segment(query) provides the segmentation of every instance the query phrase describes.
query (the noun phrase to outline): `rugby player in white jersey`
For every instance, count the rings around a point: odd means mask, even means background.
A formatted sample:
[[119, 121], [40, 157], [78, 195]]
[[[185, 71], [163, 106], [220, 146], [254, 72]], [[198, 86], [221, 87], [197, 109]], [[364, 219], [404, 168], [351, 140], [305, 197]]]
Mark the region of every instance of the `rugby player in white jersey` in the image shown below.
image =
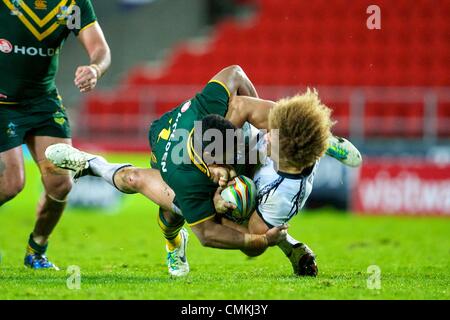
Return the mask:
[[[348, 140], [331, 135], [330, 130], [333, 124], [331, 117], [331, 110], [320, 101], [317, 92], [308, 89], [306, 93], [275, 102], [247, 97], [236, 97], [229, 103], [232, 110], [248, 110], [269, 109], [268, 122], [260, 124], [270, 129], [261, 140], [263, 132], [246, 122], [242, 122], [246, 117], [244, 112], [231, 114], [231, 121], [238, 126], [242, 126], [248, 137], [252, 146], [257, 149], [261, 158], [261, 165], [254, 175], [253, 179], [257, 188], [257, 204], [255, 213], [251, 215], [246, 229], [240, 231], [258, 234], [263, 234], [270, 228], [288, 223], [304, 206], [312, 190], [315, 175], [319, 165], [320, 157], [326, 154], [335, 158], [345, 165], [352, 167], [358, 167], [362, 162], [361, 154]], [[278, 244], [292, 263], [295, 274], [315, 276], [318, 271], [313, 252], [307, 245], [296, 240], [288, 235], [286, 240]], [[264, 250], [241, 250], [251, 256], [260, 255]], [[235, 174], [231, 171], [229, 175], [231, 179]]]
[[[330, 117], [330, 110], [320, 102], [316, 93], [308, 91], [306, 94], [274, 103], [270, 101], [253, 98], [233, 96], [229, 103], [229, 108], [225, 118], [238, 128], [248, 121], [259, 128], [270, 129], [269, 123], [275, 129], [279, 129], [280, 148], [284, 150], [278, 158], [272, 154], [272, 159], [266, 159], [264, 165], [255, 176], [258, 188], [258, 214], [253, 214], [247, 228], [222, 218], [222, 224], [246, 234], [254, 234], [248, 230], [253, 230], [259, 235], [264, 230], [268, 230], [270, 226], [289, 221], [302, 207], [310, 193], [317, 162], [326, 152], [346, 164], [353, 166], [358, 165], [361, 159], [359, 152], [347, 141], [333, 137], [330, 131], [332, 124]], [[181, 213], [172, 204], [174, 195], [155, 169], [141, 169], [120, 164], [110, 164], [100, 157], [82, 152], [67, 145], [58, 144], [48, 148], [46, 154], [48, 159], [60, 167], [77, 171], [81, 168], [86, 173], [102, 177], [121, 191], [141, 193], [165, 209], [172, 209], [174, 215]], [[317, 275], [317, 268], [312, 251], [305, 245], [289, 237], [279, 245], [291, 261], [297, 275]], [[187, 239], [186, 233], [180, 227], [177, 233], [182, 234], [177, 253], [169, 265], [169, 273], [178, 276], [186, 275], [189, 271], [185, 250]], [[231, 207], [215, 197], [215, 205], [217, 212], [224, 212]], [[266, 246], [260, 250], [239, 248], [247, 254], [253, 256], [265, 252]], [[215, 80], [226, 86], [228, 85], [226, 80], [216, 75]], [[285, 191], [282, 197], [275, 196], [282, 187]], [[228, 180], [232, 174], [225, 170], [224, 177]], [[273, 163], [277, 163], [278, 169], [274, 168]], [[295, 123], [289, 127], [283, 124]], [[270, 134], [267, 141], [272, 141]], [[272, 188], [278, 183], [278, 188]]]

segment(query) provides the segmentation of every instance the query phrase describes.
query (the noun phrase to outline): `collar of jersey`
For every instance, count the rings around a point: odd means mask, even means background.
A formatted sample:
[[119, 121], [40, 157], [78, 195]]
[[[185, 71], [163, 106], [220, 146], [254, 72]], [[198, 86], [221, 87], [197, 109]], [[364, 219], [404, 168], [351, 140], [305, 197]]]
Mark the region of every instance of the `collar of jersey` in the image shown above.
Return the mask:
[[279, 171], [277, 171], [277, 174], [282, 177], [284, 178], [296, 180], [304, 178], [309, 176], [312, 172], [314, 168], [314, 165], [305, 169], [300, 173], [296, 173], [296, 174]]
[[[46, 29], [44, 31], [44, 27], [51, 22], [54, 17], [58, 14], [59, 10], [62, 6], [66, 6], [69, 1], [71, 1], [71, 8], [74, 4], [74, 0], [62, 0], [55, 8], [51, 10], [47, 16], [42, 19], [40, 19], [24, 1], [20, 1], [20, 6], [29, 17], [40, 28], [42, 32], [39, 32], [36, 28], [25, 15], [26, 14], [21, 14], [17, 16], [19, 19], [32, 34], [40, 41], [41, 41], [53, 33], [60, 25], [56, 21], [52, 24]], [[2, 0], [5, 4], [10, 10], [14, 10], [15, 6], [11, 2], [11, 0]]]
[[187, 144], [189, 157], [193, 164], [203, 173], [210, 177], [210, 171], [208, 167], [201, 157], [198, 154], [195, 149], [193, 145], [193, 141], [194, 129], [192, 129], [189, 135]]

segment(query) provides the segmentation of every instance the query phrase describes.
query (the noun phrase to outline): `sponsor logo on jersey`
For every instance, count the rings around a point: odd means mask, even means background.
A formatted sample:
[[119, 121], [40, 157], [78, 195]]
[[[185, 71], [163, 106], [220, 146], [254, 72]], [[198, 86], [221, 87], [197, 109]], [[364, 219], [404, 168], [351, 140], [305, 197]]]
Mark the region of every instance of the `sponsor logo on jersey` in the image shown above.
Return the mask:
[[56, 14], [57, 19], [57, 23], [61, 25], [67, 25], [67, 21], [72, 18], [71, 12], [72, 14], [72, 9], [67, 6], [61, 6], [59, 9], [57, 16]]
[[184, 105], [183, 105], [181, 109], [181, 113], [183, 113], [187, 111], [190, 107], [191, 105], [191, 101], [186, 102]]
[[[169, 139], [165, 147], [165, 151], [161, 160], [161, 169], [165, 174], [167, 171], [167, 159], [169, 155], [169, 151], [172, 143], [171, 139], [170, 141]], [[174, 123], [171, 127], [170, 129], [172, 133], [169, 137], [170, 140], [171, 137], [175, 137], [175, 133], [178, 125], [178, 122], [183, 113], [179, 112]]]
[[20, 16], [22, 15], [22, 13], [20, 9], [20, 7], [22, 0], [11, 0], [13, 7], [11, 10], [11, 15]]
[[58, 54], [59, 54], [60, 49], [58, 48], [42, 48], [30, 47], [14, 45], [14, 52], [15, 54], [19, 54], [31, 56], [50, 57], [54, 56]]
[[7, 54], [11, 53], [31, 56], [50, 57], [54, 56], [59, 54], [60, 48], [42, 48], [30, 47], [15, 45], [13, 46], [8, 40], [4, 39], [0, 39], [0, 52]]
[[13, 5], [13, 6], [17, 8], [18, 7], [20, 7], [21, 3], [22, 5], [23, 0], [11, 0], [11, 2]]
[[17, 137], [16, 129], [17, 125], [12, 122], [10, 122], [7, 127], [6, 132], [6, 133], [9, 138], [12, 138]]
[[4, 39], [0, 39], [0, 52], [7, 53], [11, 53], [13, 49], [13, 47], [11, 43], [8, 40]]
[[35, 0], [34, 7], [35, 5], [35, 9], [40, 10], [47, 10], [47, 1], [45, 0]]
[[55, 123], [56, 123], [62, 126], [64, 125], [66, 121], [65, 118], [64, 114], [61, 112], [58, 111], [54, 113], [53, 116]]
[[81, 8], [76, 5], [73, 5], [69, 6], [63, 6], [59, 7], [59, 10], [57, 15], [56, 16], [57, 20], [57, 24], [65, 26], [70, 30], [72, 30], [77, 29], [77, 30], [81, 29]]

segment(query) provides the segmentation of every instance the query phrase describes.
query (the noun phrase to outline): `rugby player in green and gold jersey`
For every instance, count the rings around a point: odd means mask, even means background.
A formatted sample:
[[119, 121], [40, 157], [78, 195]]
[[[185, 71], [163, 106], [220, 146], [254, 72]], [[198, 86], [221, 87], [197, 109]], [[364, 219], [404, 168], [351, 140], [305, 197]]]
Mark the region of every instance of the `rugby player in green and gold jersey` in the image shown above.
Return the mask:
[[[212, 162], [205, 147], [211, 140], [205, 136], [197, 138], [199, 128], [194, 122], [200, 122], [204, 136], [213, 128], [219, 131], [219, 140], [224, 137], [229, 138], [224, 132], [240, 127], [247, 121], [260, 128], [269, 128], [269, 111], [275, 110], [276, 103], [246, 96], [236, 96], [236, 92], [256, 96], [256, 92], [242, 69], [236, 66], [231, 66], [219, 72], [199, 94], [170, 111], [152, 124], [149, 136], [153, 152], [152, 157], [152, 169], [137, 168], [126, 164], [110, 164], [101, 157], [85, 153], [65, 144], [57, 144], [49, 147], [46, 151], [46, 157], [59, 167], [76, 171], [79, 176], [89, 174], [101, 177], [121, 191], [128, 193], [141, 193], [162, 207], [157, 220], [167, 241], [168, 261], [169, 273], [174, 276], [184, 276], [190, 271], [186, 258], [187, 233], [182, 227], [186, 220], [203, 245], [219, 248], [240, 249], [247, 254], [252, 256], [260, 254], [271, 244], [277, 243], [292, 263], [295, 273], [299, 275], [317, 275], [317, 270], [313, 254], [308, 247], [292, 238], [283, 239], [283, 224], [277, 223], [267, 224], [254, 213], [248, 229], [223, 218], [215, 213], [225, 213], [231, 206], [221, 198], [219, 185], [224, 186], [232, 174], [232, 168]], [[290, 99], [289, 109], [294, 112], [289, 122], [292, 126], [284, 134], [283, 138], [292, 139], [293, 146], [289, 157], [296, 163], [296, 168], [282, 167], [296, 172], [304, 156], [303, 151], [307, 152], [304, 162], [317, 157], [326, 149], [330, 122], [329, 113], [320, 111], [328, 109], [321, 106], [317, 97], [311, 94], [311, 99], [298, 103], [298, 98]], [[354, 166], [353, 157], [341, 158], [329, 152], [333, 147], [335, 137], [330, 137], [327, 153], [347, 165]], [[246, 166], [233, 163], [238, 174], [244, 173]], [[275, 212], [276, 218], [285, 218], [286, 212]], [[322, 139], [316, 139], [317, 130], [322, 130]], [[306, 146], [296, 147], [302, 140], [307, 141]], [[295, 127], [296, 121], [301, 122], [304, 126]], [[227, 148], [223, 148], [222, 155], [228, 152]], [[350, 153], [347, 149], [344, 144], [344, 153]], [[201, 151], [195, 148], [200, 143]], [[270, 229], [274, 225], [282, 228]], [[311, 136], [308, 131], [312, 131], [316, 134]], [[234, 147], [232, 156], [237, 151]]]
[[[228, 109], [230, 96], [236, 95], [257, 96], [256, 90], [242, 69], [237, 66], [231, 66], [216, 74], [202, 91], [193, 98], [183, 103], [154, 122], [150, 127], [149, 138], [152, 149], [152, 169], [143, 169], [120, 164], [115, 165], [107, 163], [100, 157], [94, 156], [85, 158], [85, 154], [67, 145], [59, 144], [47, 148], [46, 155], [56, 166], [74, 170], [80, 169], [82, 175], [88, 173], [102, 177], [121, 191], [127, 193], [141, 193], [161, 206], [161, 210], [158, 216], [158, 222], [167, 241], [168, 261], [169, 273], [174, 276], [182, 276], [189, 272], [187, 261], [181, 265], [179, 259], [184, 260], [187, 241], [187, 233], [182, 227], [186, 221], [204, 246], [226, 249], [263, 249], [277, 244], [286, 237], [285, 226], [280, 226], [270, 229], [263, 234], [244, 233], [215, 220], [217, 211], [224, 212], [233, 205], [219, 200], [218, 183], [228, 181], [228, 170], [214, 163], [205, 163], [204, 158], [196, 152], [195, 123], [201, 122], [203, 133], [210, 128], [218, 129], [224, 138], [226, 129], [237, 129], [232, 123], [224, 118], [227, 114], [235, 116], [234, 111]], [[254, 110], [244, 118], [250, 122], [262, 122], [261, 117], [266, 117], [267, 110]], [[237, 173], [243, 173], [247, 166], [239, 165], [235, 166]]]
[[59, 56], [65, 41], [72, 32], [87, 51], [89, 63], [76, 69], [74, 79], [75, 84], [81, 92], [87, 92], [95, 88], [97, 82], [110, 66], [111, 59], [110, 50], [99, 25], [92, 4], [90, 0], [0, 0], [0, 206], [15, 197], [24, 188], [24, 163], [21, 145], [25, 142], [40, 170], [45, 191], [39, 203], [36, 222], [33, 230], [29, 237], [27, 250], [24, 263], [28, 267], [35, 269], [59, 269], [45, 257], [49, 237], [61, 216], [66, 204], [66, 197], [71, 188], [71, 178], [66, 172], [55, 167], [45, 158], [44, 151], [48, 146], [59, 142], [71, 145], [71, 130], [64, 106], [56, 88], [55, 79], [58, 70]]

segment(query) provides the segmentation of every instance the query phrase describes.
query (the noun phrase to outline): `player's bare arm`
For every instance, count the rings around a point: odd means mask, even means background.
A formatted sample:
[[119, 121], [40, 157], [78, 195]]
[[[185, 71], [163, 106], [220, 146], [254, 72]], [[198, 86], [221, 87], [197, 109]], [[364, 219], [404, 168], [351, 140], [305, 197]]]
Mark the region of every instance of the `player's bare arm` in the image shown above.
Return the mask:
[[254, 126], [259, 129], [264, 129], [268, 130], [268, 118], [270, 110], [277, 104], [269, 100], [265, 100], [253, 97], [241, 96], [233, 96], [230, 100], [229, 104], [229, 108], [225, 118], [231, 122], [240, 129], [243, 126], [245, 122], [248, 122]]
[[[224, 217], [220, 217], [219, 220], [221, 224], [227, 227], [235, 230], [242, 233], [246, 233], [263, 235], [270, 230], [269, 229], [262, 219], [255, 213], [253, 213], [247, 225], [248, 226], [241, 225], [234, 222]], [[242, 252], [248, 256], [253, 257], [258, 256], [262, 254], [266, 251], [267, 247], [265, 248], [251, 248], [241, 249]], [[280, 242], [284, 242], [284, 240]]]
[[222, 70], [213, 77], [209, 82], [218, 82], [225, 86], [229, 92], [229, 95], [232, 96], [238, 95], [243, 96], [258, 97], [256, 89], [244, 71], [240, 66], [236, 65], [232, 65]]
[[99, 24], [96, 21], [93, 25], [86, 29], [81, 31], [78, 36], [78, 39], [85, 49], [90, 59], [90, 65], [80, 66], [76, 70], [74, 83], [82, 93], [92, 91], [96, 86], [98, 81], [110, 67], [111, 61], [111, 54], [110, 49], [107, 43], [102, 30]]
[[247, 233], [243, 233], [220, 223], [216, 223], [213, 219], [210, 219], [195, 225], [191, 226], [191, 228], [198, 238], [203, 246], [224, 249], [258, 249], [262, 250], [275, 245], [286, 238], [286, 234], [287, 226], [281, 226], [270, 229], [264, 234], [260, 235]]

